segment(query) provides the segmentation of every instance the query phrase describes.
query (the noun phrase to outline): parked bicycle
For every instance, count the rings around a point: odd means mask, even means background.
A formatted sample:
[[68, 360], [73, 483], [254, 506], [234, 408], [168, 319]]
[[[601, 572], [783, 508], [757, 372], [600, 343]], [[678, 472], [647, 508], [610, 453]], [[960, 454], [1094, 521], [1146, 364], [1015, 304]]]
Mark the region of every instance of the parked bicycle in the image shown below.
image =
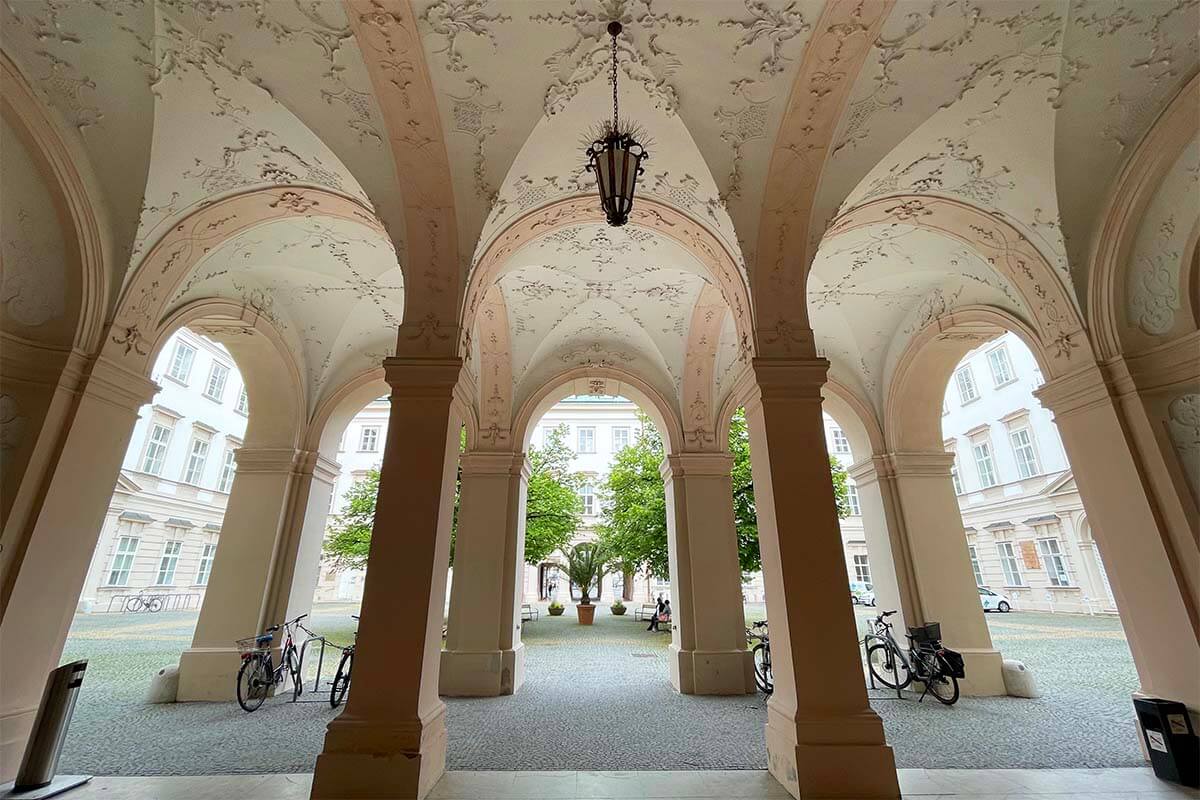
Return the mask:
[[886, 687], [899, 690], [907, 687], [915, 681], [924, 684], [921, 700], [929, 693], [945, 705], [953, 705], [959, 697], [958, 678], [965, 677], [962, 655], [941, 646], [940, 623], [928, 623], [922, 626], [908, 628], [908, 647], [906, 652], [899, 646], [892, 633], [893, 625], [885, 620], [898, 612], [888, 611], [880, 614], [872, 621], [869, 632], [864, 638], [868, 667], [874, 679]]
[[767, 619], [753, 623], [747, 630], [747, 638], [760, 640], [752, 649], [755, 681], [760, 691], [768, 695], [773, 694], [773, 676], [772, 672], [768, 625]]
[[130, 596], [125, 603], [124, 611], [133, 613], [142, 612], [156, 613], [162, 610], [164, 606], [164, 595], [152, 593], [147, 590], [142, 590], [136, 595]]
[[[343, 653], [332, 683], [330, 695], [330, 704], [332, 708], [337, 708], [344, 700], [350, 683], [352, 666], [356, 647], [357, 633], [356, 629], [355, 634], [355, 642], [343, 649]], [[356, 614], [351, 616], [356, 621], [360, 619]]]
[[[237, 645], [241, 653], [242, 663], [237, 676], [237, 698], [240, 706], [247, 712], [253, 712], [261, 706], [273, 687], [283, 684], [286, 678], [292, 681], [293, 699], [299, 698], [303, 690], [301, 669], [302, 659], [295, 642], [297, 630], [302, 630], [311, 637], [316, 635], [302, 624], [306, 614], [279, 625], [271, 626], [258, 636], [237, 640]], [[280, 653], [279, 665], [274, 665], [272, 644], [276, 632], [283, 628], [285, 637]]]

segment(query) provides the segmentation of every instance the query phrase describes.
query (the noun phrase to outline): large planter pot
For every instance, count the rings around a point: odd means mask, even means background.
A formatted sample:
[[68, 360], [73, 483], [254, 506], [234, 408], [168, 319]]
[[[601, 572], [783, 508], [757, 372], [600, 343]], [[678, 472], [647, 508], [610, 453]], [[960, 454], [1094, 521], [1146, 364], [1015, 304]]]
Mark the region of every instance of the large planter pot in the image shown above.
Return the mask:
[[620, 616], [626, 614], [627, 607], [623, 605], [619, 606], [610, 606], [611, 613], [616, 616]]
[[579, 624], [584, 625], [591, 625], [593, 624], [596, 607], [594, 604], [578, 604], [576, 607]]
[[561, 616], [565, 610], [564, 606], [558, 605], [560, 606], [550, 606], [548, 609], [548, 613], [552, 616]]

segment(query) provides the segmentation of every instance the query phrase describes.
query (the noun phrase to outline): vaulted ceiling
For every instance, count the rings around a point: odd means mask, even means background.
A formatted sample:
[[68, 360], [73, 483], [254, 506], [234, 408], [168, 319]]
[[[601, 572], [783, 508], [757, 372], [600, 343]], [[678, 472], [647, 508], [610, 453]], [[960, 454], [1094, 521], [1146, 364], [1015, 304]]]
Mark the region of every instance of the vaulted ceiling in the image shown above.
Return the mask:
[[[396, 159], [389, 103], [379, 89], [379, 49], [363, 46], [355, 30], [413, 19], [441, 129], [452, 188], [459, 284], [465, 286], [480, 255], [522, 219], [556, 201], [594, 193], [592, 177], [582, 169], [586, 133], [611, 113], [606, 22], [620, 18], [626, 29], [619, 42], [621, 114], [645, 130], [651, 155], [639, 193], [684, 214], [712, 236], [747, 285], [754, 284], [772, 164], [820, 153], [807, 224], [807, 253], [787, 253], [807, 282], [807, 310], [820, 347], [839, 379], [881, 405], [890, 373], [910, 336], [940, 313], [970, 304], [993, 304], [1022, 317], [1031, 313], [1021, 294], [981, 253], [951, 236], [890, 221], [826, 234], [837, 221], [870, 201], [901, 195], [951, 198], [1013, 227], [1048, 261], [1083, 307], [1096, 222], [1117, 172], [1159, 113], [1198, 69], [1198, 0], [862, 0], [839, 7], [845, 21], [831, 26], [823, 0], [411, 0], [92, 0], [25, 0], [0, 5], [3, 49], [84, 154], [115, 246], [109, 308], [154, 244], [181, 219], [220, 199], [261, 187], [317, 187], [359, 204], [378, 226], [311, 213], [245, 230], [204, 255], [170, 298], [172, 308], [212, 295], [233, 299], [270, 317], [291, 345], [313, 403], [390, 352], [406, 308], [405, 286], [430, 267], [409, 262], [409, 244], [429, 235], [404, 215], [414, 199]], [[508, 396], [519, 398], [558, 370], [603, 362], [629, 369], [684, 409], [690, 348], [705, 347], [713, 406], [729, 391], [746, 351], [733, 314], [709, 309], [718, 282], [711, 267], [675, 237], [637, 225], [616, 230], [582, 219], [515, 249], [495, 275], [507, 332]], [[825, 144], [776, 146], [789, 109], [834, 83], [846, 91]], [[1195, 166], [1185, 159], [1176, 171], [1176, 233], [1164, 246], [1181, 251], [1199, 213], [1193, 205]], [[35, 183], [5, 161], [4, 222], [16, 219], [18, 196], [30, 219], [48, 216]], [[34, 262], [5, 231], [5, 308]], [[872, 30], [861, 68], [846, 71], [839, 53]], [[483, 360], [477, 331], [466, 355], [478, 379]], [[798, 129], [801, 144], [819, 133], [816, 121]], [[692, 336], [700, 315], [713, 330]], [[803, 84], [814, 73], [830, 84]]]

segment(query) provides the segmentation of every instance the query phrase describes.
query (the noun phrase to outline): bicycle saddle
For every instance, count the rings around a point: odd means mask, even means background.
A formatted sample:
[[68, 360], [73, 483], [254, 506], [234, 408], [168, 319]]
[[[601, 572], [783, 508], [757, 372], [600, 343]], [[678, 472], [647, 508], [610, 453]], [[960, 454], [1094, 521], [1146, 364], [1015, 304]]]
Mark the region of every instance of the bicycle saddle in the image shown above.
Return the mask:
[[274, 637], [273, 638], [273, 633], [266, 633], [256, 637], [256, 644], [264, 644], [272, 641]]

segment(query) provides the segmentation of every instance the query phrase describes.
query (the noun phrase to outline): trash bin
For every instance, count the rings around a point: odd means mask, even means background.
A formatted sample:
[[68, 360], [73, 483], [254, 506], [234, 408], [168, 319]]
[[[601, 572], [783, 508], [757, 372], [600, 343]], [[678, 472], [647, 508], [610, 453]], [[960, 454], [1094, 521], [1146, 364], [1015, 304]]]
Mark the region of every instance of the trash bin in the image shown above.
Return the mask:
[[1135, 698], [1134, 703], [1147, 752], [1149, 753], [1154, 771], [1158, 778], [1190, 787], [1200, 788], [1200, 741], [1194, 732], [1186, 706], [1178, 702], [1154, 698]]
[[56, 781], [55, 772], [87, 664], [86, 659], [57, 667], [49, 675], [27, 747], [13, 788], [14, 794], [47, 788], [36, 796], [43, 797], [49, 796], [47, 791], [55, 793], [90, 780], [83, 776], [65, 776]]

